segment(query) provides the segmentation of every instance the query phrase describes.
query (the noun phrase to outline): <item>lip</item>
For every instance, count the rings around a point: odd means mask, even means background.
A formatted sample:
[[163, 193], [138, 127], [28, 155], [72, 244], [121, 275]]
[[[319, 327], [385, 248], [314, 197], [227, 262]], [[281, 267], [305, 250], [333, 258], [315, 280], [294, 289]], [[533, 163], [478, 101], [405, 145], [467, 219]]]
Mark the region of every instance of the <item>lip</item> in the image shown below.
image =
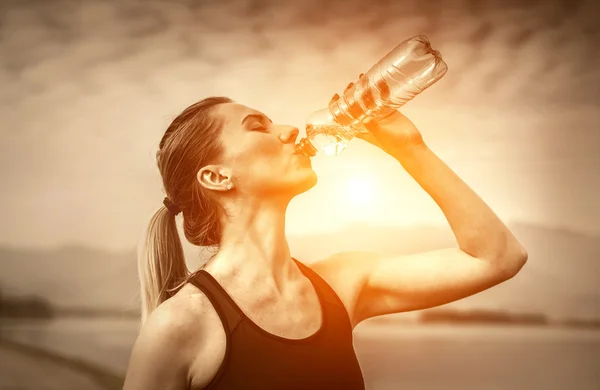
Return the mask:
[[311, 159], [308, 157], [302, 154], [298, 154], [294, 153], [294, 156], [296, 156], [304, 163], [310, 165], [311, 163]]

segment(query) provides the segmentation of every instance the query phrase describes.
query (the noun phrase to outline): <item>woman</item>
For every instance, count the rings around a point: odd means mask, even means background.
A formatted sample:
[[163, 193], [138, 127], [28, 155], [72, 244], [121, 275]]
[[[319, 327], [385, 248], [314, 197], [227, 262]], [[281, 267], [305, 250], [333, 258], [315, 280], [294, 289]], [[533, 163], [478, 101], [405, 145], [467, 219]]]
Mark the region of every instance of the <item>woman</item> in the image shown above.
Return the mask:
[[[140, 255], [139, 268], [142, 291], [142, 327], [131, 356], [124, 390], [184, 389], [364, 389], [364, 381], [352, 345], [352, 331], [361, 321], [380, 315], [424, 309], [467, 297], [513, 277], [526, 262], [527, 252], [491, 209], [428, 148], [416, 127], [399, 112], [377, 122], [368, 122], [369, 134], [361, 137], [394, 157], [439, 205], [457, 238], [457, 247], [418, 254], [389, 256], [360, 252], [342, 252], [306, 265], [292, 258], [285, 235], [285, 212], [290, 199], [314, 186], [318, 180], [307, 157], [294, 153], [298, 128], [274, 124], [262, 113], [225, 98], [207, 98], [187, 108], [171, 124], [160, 143], [157, 159], [167, 198], [149, 223], [145, 249]], [[189, 275], [176, 228], [175, 216], [182, 211], [186, 239], [198, 246], [216, 245], [219, 249], [203, 268]]]

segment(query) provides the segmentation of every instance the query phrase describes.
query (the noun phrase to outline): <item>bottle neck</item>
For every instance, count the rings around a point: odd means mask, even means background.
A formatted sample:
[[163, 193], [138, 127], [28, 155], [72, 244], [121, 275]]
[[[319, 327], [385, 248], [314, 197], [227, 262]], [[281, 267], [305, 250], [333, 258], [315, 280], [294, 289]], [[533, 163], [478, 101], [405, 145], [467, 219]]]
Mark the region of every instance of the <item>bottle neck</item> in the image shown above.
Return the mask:
[[306, 137], [303, 137], [295, 146], [295, 150], [297, 154], [301, 154], [306, 156], [308, 157], [312, 157], [316, 156], [317, 151], [318, 151]]

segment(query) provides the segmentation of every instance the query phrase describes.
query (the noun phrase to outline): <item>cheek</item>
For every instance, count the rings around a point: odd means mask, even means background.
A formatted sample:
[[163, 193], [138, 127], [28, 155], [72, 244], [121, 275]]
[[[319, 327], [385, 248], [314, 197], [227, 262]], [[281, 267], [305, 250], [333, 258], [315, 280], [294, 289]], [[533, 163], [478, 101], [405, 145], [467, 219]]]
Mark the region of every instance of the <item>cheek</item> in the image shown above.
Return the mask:
[[251, 164], [281, 164], [282, 148], [279, 142], [270, 139], [269, 141], [257, 142], [247, 145], [243, 150], [240, 150], [239, 158], [240, 162]]
[[239, 155], [233, 160], [232, 167], [235, 175], [240, 180], [249, 184], [255, 182], [263, 183], [277, 177], [284, 175], [289, 167], [282, 159], [281, 154], [269, 153], [265, 151], [254, 150], [252, 153], [248, 152]]
[[246, 142], [240, 142], [240, 140], [229, 149], [229, 157], [228, 161], [240, 185], [248, 186], [261, 185], [265, 185], [275, 178], [284, 176], [289, 168], [287, 161], [284, 157], [282, 144], [276, 139], [262, 139], [257, 137]]
[[260, 155], [264, 156], [268, 158], [273, 158], [281, 156], [282, 150], [282, 146], [280, 142], [276, 139], [269, 138], [269, 139], [260, 141], [262, 142], [257, 142], [248, 149], [252, 154], [256, 155]]

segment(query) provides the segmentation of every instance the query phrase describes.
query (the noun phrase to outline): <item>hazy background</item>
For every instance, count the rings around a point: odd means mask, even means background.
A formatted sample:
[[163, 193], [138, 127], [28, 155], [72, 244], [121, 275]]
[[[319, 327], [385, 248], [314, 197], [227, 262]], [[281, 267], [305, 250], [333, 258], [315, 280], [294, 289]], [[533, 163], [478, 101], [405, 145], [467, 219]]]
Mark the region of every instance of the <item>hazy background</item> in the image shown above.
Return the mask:
[[[305, 119], [405, 38], [424, 32], [449, 65], [447, 76], [401, 109], [421, 130], [427, 143], [507, 222], [529, 251], [529, 263], [513, 280], [445, 307], [446, 312], [425, 311], [384, 317], [364, 324], [356, 331], [356, 347], [369, 389], [563, 389], [598, 389], [600, 385], [600, 207], [600, 185], [600, 14], [594, 1], [327, 1], [149, 1], [1, 1], [0, 6], [0, 202], [5, 206], [0, 223], [0, 367], [0, 389], [55, 389], [119, 388], [137, 328], [138, 291], [134, 250], [149, 218], [160, 205], [164, 195], [153, 156], [169, 122], [188, 105], [210, 95], [225, 95], [268, 114], [275, 122], [303, 126]], [[288, 212], [288, 237], [294, 256], [308, 263], [338, 250], [360, 249], [401, 254], [455, 245], [442, 212], [392, 158], [358, 139], [340, 156], [313, 159], [320, 184], [293, 201]], [[191, 269], [202, 263], [202, 253], [187, 243], [186, 252]], [[371, 188], [357, 197], [356, 188]]]

